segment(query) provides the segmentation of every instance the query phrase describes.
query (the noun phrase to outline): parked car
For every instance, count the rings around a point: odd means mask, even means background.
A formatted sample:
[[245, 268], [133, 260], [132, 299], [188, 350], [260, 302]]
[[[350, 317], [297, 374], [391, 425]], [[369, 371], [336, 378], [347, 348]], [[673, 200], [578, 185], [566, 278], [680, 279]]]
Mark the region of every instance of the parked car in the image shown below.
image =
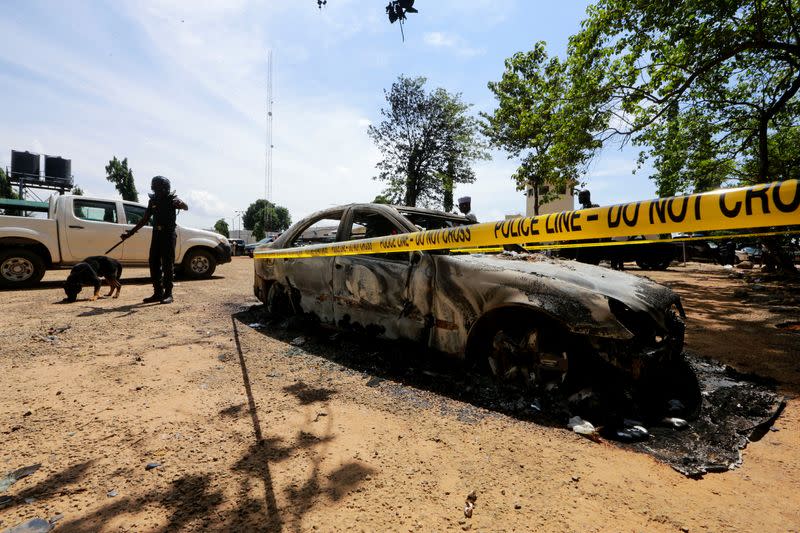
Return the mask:
[[[47, 218], [0, 215], [0, 287], [10, 288], [31, 286], [39, 282], [47, 270], [73, 265], [93, 255], [107, 255], [121, 261], [123, 265], [147, 266], [152, 229], [149, 225], [142, 227], [137, 234], [127, 239], [110, 253], [105, 252], [119, 242], [121, 234], [141, 220], [146, 206], [127, 201], [66, 195], [49, 198]], [[175, 261], [182, 274], [192, 278], [209, 278], [218, 265], [231, 261], [231, 250], [226, 238], [214, 232], [177, 226]]]
[[244, 251], [245, 254], [252, 258], [254, 249], [259, 246], [270, 243], [274, 241], [276, 237], [274, 236], [269, 236], [254, 243], [251, 243], [245, 246]]
[[[644, 244], [631, 244], [607, 246], [593, 246], [597, 241], [589, 241], [580, 247], [560, 249], [556, 252], [558, 256], [567, 259], [573, 259], [583, 263], [598, 265], [602, 260], [610, 261], [612, 265], [630, 262], [635, 262], [639, 268], [646, 270], [666, 270], [676, 257], [675, 243], [667, 242], [659, 242]], [[630, 237], [627, 241], [645, 240], [645, 236]]]
[[762, 251], [760, 247], [756, 246], [745, 246], [735, 251], [736, 256], [739, 261], [749, 261], [755, 263], [760, 263], [762, 259]]
[[[670, 383], [670, 370], [683, 364], [684, 315], [679, 297], [670, 289], [644, 278], [576, 262], [549, 258], [541, 254], [454, 255], [441, 251], [410, 252], [290, 259], [257, 258], [255, 265], [254, 292], [271, 313], [303, 313], [322, 324], [386, 338], [408, 340], [464, 359], [491, 372], [501, 380], [540, 383], [565, 380], [568, 375], [594, 374], [598, 367], [624, 374], [638, 383], [659, 387]], [[263, 249], [284, 249], [324, 242], [341, 241], [468, 225], [466, 217], [422, 209], [373, 204], [353, 204], [320, 211], [299, 222]], [[338, 231], [316, 239], [305, 238], [311, 228], [334, 225]]]

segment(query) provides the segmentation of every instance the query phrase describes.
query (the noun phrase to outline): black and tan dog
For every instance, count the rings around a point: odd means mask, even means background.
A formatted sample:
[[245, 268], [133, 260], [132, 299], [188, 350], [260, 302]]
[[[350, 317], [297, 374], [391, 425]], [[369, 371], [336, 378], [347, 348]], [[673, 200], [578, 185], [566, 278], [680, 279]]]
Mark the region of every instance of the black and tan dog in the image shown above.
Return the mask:
[[63, 287], [67, 295], [66, 302], [74, 302], [85, 284], [94, 286], [94, 293], [89, 301], [94, 301], [100, 297], [101, 277], [107, 281], [110, 287], [110, 292], [105, 296], [111, 296], [115, 290], [114, 298], [119, 297], [121, 286], [120, 279], [122, 271], [122, 265], [118, 260], [104, 256], [92, 256], [77, 264], [73, 267]]

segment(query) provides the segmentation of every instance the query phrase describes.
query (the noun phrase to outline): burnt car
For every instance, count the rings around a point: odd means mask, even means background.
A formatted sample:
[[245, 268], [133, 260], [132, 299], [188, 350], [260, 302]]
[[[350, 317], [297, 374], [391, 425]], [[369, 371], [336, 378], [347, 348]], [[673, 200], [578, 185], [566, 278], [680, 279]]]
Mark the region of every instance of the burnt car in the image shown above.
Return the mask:
[[[385, 338], [411, 340], [435, 351], [462, 358], [507, 382], [532, 384], [561, 383], [571, 377], [595, 378], [599, 369], [651, 386], [668, 384], [672, 370], [681, 364], [684, 335], [683, 310], [678, 296], [668, 288], [644, 278], [578, 262], [551, 258], [540, 254], [458, 255], [445, 251], [413, 252], [283, 259], [259, 258], [255, 265], [254, 292], [272, 314], [294, 313], [308, 316], [322, 324]], [[464, 216], [423, 209], [375, 204], [353, 204], [320, 211], [298, 222], [262, 251], [452, 227], [471, 224]]]

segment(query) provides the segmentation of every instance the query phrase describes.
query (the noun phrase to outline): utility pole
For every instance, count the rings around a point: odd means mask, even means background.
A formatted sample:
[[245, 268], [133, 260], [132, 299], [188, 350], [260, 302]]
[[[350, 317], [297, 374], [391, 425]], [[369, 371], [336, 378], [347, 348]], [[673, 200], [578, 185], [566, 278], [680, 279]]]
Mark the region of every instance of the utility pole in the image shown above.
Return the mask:
[[[267, 94], [266, 149], [265, 174], [265, 188], [264, 197], [267, 202], [271, 202], [272, 196], [272, 164], [273, 134], [272, 130], [273, 124], [273, 113], [272, 109], [273, 103], [273, 96], [272, 92], [273, 88], [273, 54], [271, 48], [267, 54]], [[263, 214], [263, 225], [265, 232], [267, 229], [267, 209], [265, 208]]]

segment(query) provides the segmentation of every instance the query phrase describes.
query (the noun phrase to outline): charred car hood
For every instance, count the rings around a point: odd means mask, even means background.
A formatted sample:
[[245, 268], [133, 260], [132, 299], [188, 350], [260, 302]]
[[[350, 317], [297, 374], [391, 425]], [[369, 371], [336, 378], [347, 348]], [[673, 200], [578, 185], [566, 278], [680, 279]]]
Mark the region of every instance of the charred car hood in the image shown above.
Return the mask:
[[[582, 294], [601, 295], [610, 301], [615, 300], [636, 313], [647, 313], [655, 322], [664, 327], [665, 312], [674, 305], [682, 312], [679, 297], [669, 288], [642, 277], [574, 261], [553, 259], [541, 254], [507, 254], [490, 256], [477, 254], [469, 256], [451, 256], [447, 259], [457, 262], [466, 270], [478, 270], [485, 273], [495, 271], [499, 274], [512, 272], [536, 278], [540, 286], [570, 295]], [[525, 292], [532, 292], [529, 285], [518, 287]]]

